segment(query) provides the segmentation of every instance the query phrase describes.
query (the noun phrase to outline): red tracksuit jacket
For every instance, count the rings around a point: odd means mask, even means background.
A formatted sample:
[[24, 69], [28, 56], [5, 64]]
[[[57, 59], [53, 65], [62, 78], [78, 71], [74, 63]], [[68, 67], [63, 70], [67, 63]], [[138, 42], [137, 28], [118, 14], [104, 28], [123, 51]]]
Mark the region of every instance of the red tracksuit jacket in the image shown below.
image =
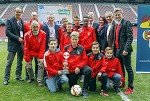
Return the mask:
[[80, 26], [74, 26], [73, 29], [73, 31], [77, 31], [77, 33], [79, 28], [80, 30], [81, 26]]
[[55, 53], [53, 53], [49, 50], [45, 52], [44, 57], [44, 62], [45, 70], [47, 71], [48, 77], [51, 77], [57, 75], [59, 70], [63, 69], [62, 58], [62, 53], [59, 51]]
[[[68, 59], [68, 65], [69, 71], [70, 73], [74, 73], [76, 68], [77, 67], [81, 69], [86, 63], [87, 62], [87, 58], [86, 53], [84, 47], [83, 47], [79, 45], [75, 48], [72, 47], [70, 43], [69, 45], [68, 45], [64, 48], [64, 52], [62, 53], [67, 52], [71, 55], [70, 56]], [[64, 57], [63, 60], [64, 61], [65, 61]]]
[[96, 41], [96, 36], [94, 28], [88, 26], [87, 28], [83, 27], [78, 30], [80, 38], [79, 40], [79, 44], [85, 48], [85, 50], [90, 50], [92, 46], [92, 42]]
[[61, 36], [61, 37], [60, 50], [63, 51], [65, 46], [71, 43], [71, 37], [70, 39], [71, 32], [63, 32]]
[[122, 70], [122, 68], [120, 62], [118, 58], [113, 57], [112, 59], [107, 59], [106, 57], [105, 61], [106, 60], [107, 67], [106, 72], [107, 73], [109, 78], [110, 78], [116, 73], [120, 74], [122, 77], [121, 81], [124, 82], [125, 80]]
[[66, 28], [63, 26], [59, 28], [58, 31], [58, 36], [60, 40], [59, 41], [61, 44], [61, 36], [65, 31], [66, 33]]
[[38, 35], [36, 36], [34, 36], [32, 32], [31, 33], [31, 29], [30, 31], [26, 33], [24, 41], [24, 58], [26, 62], [30, 62], [30, 60], [32, 57], [36, 57], [40, 59], [43, 59], [44, 57], [45, 50], [46, 40], [46, 33], [44, 31], [40, 30]]
[[100, 72], [104, 73], [106, 70], [106, 64], [104, 56], [100, 53], [99, 53], [95, 55], [91, 53], [89, 53], [88, 56], [88, 62], [87, 63], [90, 68], [91, 66], [92, 72], [92, 79], [94, 77]]
[[[29, 21], [31, 22], [28, 22], [24, 23], [24, 33], [28, 32], [29, 30], [30, 32], [30, 26], [32, 22], [32, 20]], [[38, 22], [40, 26], [40, 30], [42, 28], [43, 24], [39, 22]]]

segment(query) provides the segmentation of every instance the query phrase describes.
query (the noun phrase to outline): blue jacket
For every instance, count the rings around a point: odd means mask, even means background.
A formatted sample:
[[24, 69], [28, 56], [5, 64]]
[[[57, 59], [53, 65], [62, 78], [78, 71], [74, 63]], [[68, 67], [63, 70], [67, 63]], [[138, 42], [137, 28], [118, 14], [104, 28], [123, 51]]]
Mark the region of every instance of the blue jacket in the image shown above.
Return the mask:
[[21, 23], [20, 27], [17, 22], [17, 19], [15, 17], [11, 17], [13, 18], [8, 19], [6, 23], [6, 35], [8, 38], [8, 49], [7, 50], [11, 52], [16, 52], [20, 49], [18, 48], [21, 48], [21, 44], [18, 40], [20, 36], [20, 28], [23, 32], [24, 31], [24, 27], [22, 19], [20, 19]]
[[[50, 33], [48, 32], [50, 32], [48, 27], [48, 23], [44, 23], [42, 29], [46, 34], [46, 52], [49, 48], [48, 44]], [[58, 31], [59, 27], [55, 22], [54, 25], [57, 41], [58, 39], [58, 47], [59, 45], [59, 40]]]

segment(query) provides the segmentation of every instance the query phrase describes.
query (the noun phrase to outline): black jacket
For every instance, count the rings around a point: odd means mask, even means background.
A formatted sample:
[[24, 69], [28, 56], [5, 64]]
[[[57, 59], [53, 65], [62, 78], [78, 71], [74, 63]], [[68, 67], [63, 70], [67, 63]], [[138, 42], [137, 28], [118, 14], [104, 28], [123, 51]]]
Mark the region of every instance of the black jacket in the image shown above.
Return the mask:
[[[120, 24], [119, 37], [119, 41], [118, 39], [119, 43], [120, 50], [121, 52], [125, 51], [129, 52], [129, 53], [133, 51], [132, 46], [133, 38], [133, 34], [132, 25], [130, 21], [128, 20], [122, 19]], [[115, 48], [115, 40], [116, 34], [115, 33], [117, 24], [115, 24], [114, 29], [114, 34], [111, 36], [114, 41], [114, 50]]]
[[20, 27], [17, 22], [17, 19], [14, 17], [11, 18], [6, 21], [6, 35], [8, 38], [8, 51], [12, 52], [16, 52], [21, 46], [21, 44], [18, 40], [20, 36], [20, 30], [24, 31], [24, 27], [22, 19], [20, 19], [21, 23]]

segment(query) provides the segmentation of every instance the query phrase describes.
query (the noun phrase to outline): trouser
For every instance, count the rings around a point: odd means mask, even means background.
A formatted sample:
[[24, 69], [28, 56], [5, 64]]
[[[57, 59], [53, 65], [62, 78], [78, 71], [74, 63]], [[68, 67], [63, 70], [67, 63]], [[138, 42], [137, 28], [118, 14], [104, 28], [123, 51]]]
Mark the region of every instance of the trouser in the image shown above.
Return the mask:
[[[37, 79], [38, 69], [38, 62], [37, 58], [34, 58], [35, 62], [35, 76]], [[26, 71], [26, 78], [30, 78], [29, 77], [27, 70]]]
[[68, 83], [68, 79], [66, 75], [57, 75], [52, 77], [51, 77], [47, 79], [46, 78], [46, 83], [48, 87], [48, 88], [50, 91], [51, 92], [56, 92], [56, 82], [59, 87], [60, 84], [60, 86], [65, 83]]
[[[37, 78], [37, 82], [42, 82], [43, 81], [43, 77], [44, 67], [43, 62], [42, 64], [38, 62], [38, 71]], [[29, 75], [29, 79], [33, 79], [34, 77], [34, 73], [32, 67], [32, 58], [29, 65], [28, 63], [26, 66], [27, 71]], [[37, 60], [38, 60], [38, 59], [37, 58]]]
[[112, 78], [108, 78], [106, 88], [108, 89], [110, 86], [110, 81], [112, 80], [114, 85], [113, 86], [114, 88], [118, 88], [122, 77], [121, 76], [120, 74], [116, 73], [115, 73]]
[[125, 78], [125, 72], [124, 65], [128, 74], [128, 85], [129, 87], [133, 88], [134, 75], [133, 70], [131, 64], [131, 53], [128, 53], [128, 55], [124, 56], [123, 53], [120, 53], [122, 52], [118, 49], [116, 49], [116, 56], [120, 61], [122, 68], [124, 76]]
[[80, 70], [80, 73], [79, 74], [71, 73], [67, 75], [69, 80], [69, 84], [70, 90], [72, 86], [77, 84], [77, 81], [80, 75], [84, 75], [84, 80], [83, 89], [88, 89], [89, 84], [92, 72], [91, 68], [88, 66], [87, 65], [83, 66]]
[[23, 51], [21, 47], [20, 47], [18, 51], [16, 52], [12, 52], [8, 51], [7, 61], [5, 69], [4, 78], [4, 80], [9, 80], [10, 78], [10, 74], [11, 68], [14, 58], [17, 52], [17, 63], [16, 70], [15, 75], [16, 73], [16, 78], [20, 78], [22, 73], [22, 67], [23, 55]]
[[[106, 73], [102, 73], [101, 77], [98, 78], [98, 79], [101, 83], [101, 90], [106, 90], [106, 88], [108, 76]], [[96, 86], [96, 85], [95, 84], [95, 86]]]

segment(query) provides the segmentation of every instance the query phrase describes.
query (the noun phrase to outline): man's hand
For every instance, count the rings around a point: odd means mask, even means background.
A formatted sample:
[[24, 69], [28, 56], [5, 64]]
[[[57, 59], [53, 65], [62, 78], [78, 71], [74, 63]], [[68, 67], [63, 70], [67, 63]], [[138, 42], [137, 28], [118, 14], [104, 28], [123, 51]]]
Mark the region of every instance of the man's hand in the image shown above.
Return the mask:
[[21, 43], [25, 42], [24, 41], [23, 39], [19, 37], [18, 41]]
[[127, 51], [123, 51], [123, 55], [125, 56], [129, 54], [128, 53]]
[[96, 75], [99, 77], [101, 77], [102, 73], [100, 72]]
[[62, 73], [62, 71], [58, 71], [58, 75], [61, 75]]
[[78, 67], [76, 67], [75, 72], [75, 74], [79, 74], [80, 70]]

